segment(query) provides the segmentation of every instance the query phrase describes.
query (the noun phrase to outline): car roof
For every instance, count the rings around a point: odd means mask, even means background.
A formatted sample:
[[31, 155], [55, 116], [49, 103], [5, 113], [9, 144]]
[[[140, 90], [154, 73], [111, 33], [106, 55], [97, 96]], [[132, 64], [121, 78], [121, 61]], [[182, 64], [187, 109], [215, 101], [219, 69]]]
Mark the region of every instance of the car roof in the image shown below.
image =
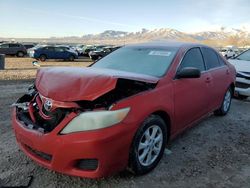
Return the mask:
[[147, 43], [131, 44], [125, 46], [141, 47], [150, 47], [154, 48], [154, 47], [158, 48], [156, 47], [162, 48], [167, 47], [165, 48], [171, 47], [178, 48], [182, 48], [199, 47], [210, 47], [202, 44], [197, 43], [183, 42], [147, 42]]

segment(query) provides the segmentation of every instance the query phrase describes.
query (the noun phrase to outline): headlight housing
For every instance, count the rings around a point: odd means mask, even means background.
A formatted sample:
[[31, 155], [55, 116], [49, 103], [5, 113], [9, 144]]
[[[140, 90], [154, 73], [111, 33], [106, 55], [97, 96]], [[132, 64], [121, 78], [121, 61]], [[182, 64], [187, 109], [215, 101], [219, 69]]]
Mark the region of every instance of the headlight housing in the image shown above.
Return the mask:
[[110, 111], [106, 111], [84, 112], [79, 115], [70, 121], [67, 126], [62, 129], [61, 134], [68, 134], [70, 133], [84, 131], [95, 130], [112, 126], [122, 121], [127, 115], [130, 110], [129, 106], [128, 108], [119, 109], [119, 110]]

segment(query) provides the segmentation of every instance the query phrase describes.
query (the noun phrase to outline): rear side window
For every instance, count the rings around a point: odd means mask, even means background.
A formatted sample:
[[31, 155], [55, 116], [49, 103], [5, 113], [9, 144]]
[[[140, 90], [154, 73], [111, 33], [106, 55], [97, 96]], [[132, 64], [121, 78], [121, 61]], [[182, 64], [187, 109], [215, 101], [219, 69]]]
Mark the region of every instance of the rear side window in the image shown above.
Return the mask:
[[1, 45], [0, 46], [2, 48], [9, 48], [9, 44], [3, 44]]
[[217, 55], [215, 51], [209, 48], [204, 48], [204, 47], [202, 48], [203, 56], [208, 70], [209, 69], [215, 68], [221, 66], [221, 63], [220, 63]]
[[193, 48], [189, 50], [185, 55], [183, 59], [179, 68], [179, 70], [180, 70], [186, 67], [192, 67], [197, 68], [201, 71], [204, 71], [205, 69], [204, 63], [201, 52], [199, 48]]

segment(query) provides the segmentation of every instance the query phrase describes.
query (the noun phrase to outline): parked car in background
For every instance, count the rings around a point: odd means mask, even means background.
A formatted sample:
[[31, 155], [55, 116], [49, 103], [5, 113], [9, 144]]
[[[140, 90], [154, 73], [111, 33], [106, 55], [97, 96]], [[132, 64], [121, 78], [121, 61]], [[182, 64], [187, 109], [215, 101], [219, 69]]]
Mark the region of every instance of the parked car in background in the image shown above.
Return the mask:
[[78, 55], [83, 55], [83, 52], [85, 45], [81, 44], [80, 45], [76, 45], [76, 49], [78, 53]]
[[69, 45], [56, 45], [56, 47], [61, 47], [66, 50], [68, 50], [74, 53], [77, 53], [79, 55], [77, 50], [75, 50], [77, 49]]
[[237, 56], [236, 55], [236, 53], [234, 49], [228, 48], [229, 49], [225, 48], [223, 49], [221, 49], [220, 52], [225, 58], [229, 58]]
[[27, 50], [26, 50], [25, 46], [19, 43], [4, 43], [0, 44], [0, 54], [11, 55], [16, 55], [18, 57], [23, 57], [27, 54]]
[[112, 52], [118, 49], [119, 48], [121, 47], [119, 46], [108, 46], [98, 49], [89, 52], [89, 57], [94, 61], [95, 61], [102, 58]]
[[234, 58], [233, 59], [229, 59], [229, 62], [235, 66], [237, 72], [236, 79], [235, 95], [239, 98], [241, 99], [245, 99], [249, 97], [250, 97], [250, 49], [249, 49], [244, 52], [240, 54]]
[[83, 56], [89, 57], [89, 52], [95, 50], [96, 48], [96, 46], [92, 45], [87, 45], [83, 47], [83, 53], [82, 51]]
[[48, 59], [61, 59], [73, 61], [78, 58], [78, 55], [76, 51], [70, 49], [70, 48], [63, 46], [46, 46], [44, 47], [40, 47], [36, 48], [31, 51], [29, 51], [29, 56], [33, 58], [38, 59], [42, 61], [46, 61]]
[[34, 50], [42, 47], [49, 46], [45, 44], [38, 44], [34, 46], [35, 47], [29, 48], [27, 51], [28, 56], [29, 54], [34, 52]]
[[45, 167], [61, 173], [77, 176], [95, 178], [111, 175], [128, 167], [138, 176], [149, 172], [155, 168], [163, 156], [166, 144], [172, 139], [190, 127], [196, 122], [212, 112], [216, 115], [226, 115], [230, 109], [231, 97], [234, 91], [236, 69], [230, 64], [212, 48], [203, 45], [186, 43], [145, 43], [147, 44], [128, 45], [117, 50], [88, 67], [83, 68], [71, 67], [43, 68], [38, 70], [34, 86], [13, 105], [12, 123], [17, 142], [24, 153], [38, 163]]

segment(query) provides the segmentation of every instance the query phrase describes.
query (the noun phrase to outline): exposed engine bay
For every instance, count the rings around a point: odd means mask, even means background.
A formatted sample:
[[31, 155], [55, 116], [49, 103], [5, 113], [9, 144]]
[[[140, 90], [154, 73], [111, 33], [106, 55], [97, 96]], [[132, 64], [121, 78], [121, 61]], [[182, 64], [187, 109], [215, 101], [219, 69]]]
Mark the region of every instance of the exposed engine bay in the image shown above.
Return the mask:
[[17, 102], [13, 105], [16, 109], [17, 118], [29, 129], [37, 130], [43, 133], [47, 133], [51, 131], [64, 119], [66, 115], [72, 113], [70, 112], [75, 112], [76, 114], [87, 111], [102, 110], [108, 110], [117, 102], [121, 100], [130, 96], [135, 95], [141, 92], [153, 89], [157, 83], [150, 83], [139, 81], [124, 79], [118, 79], [116, 85], [115, 89], [112, 90], [92, 101], [83, 100], [79, 101], [66, 102], [60, 101], [55, 101], [52, 99], [47, 98], [43, 96], [39, 93], [34, 85], [31, 86], [26, 94], [19, 98]]

